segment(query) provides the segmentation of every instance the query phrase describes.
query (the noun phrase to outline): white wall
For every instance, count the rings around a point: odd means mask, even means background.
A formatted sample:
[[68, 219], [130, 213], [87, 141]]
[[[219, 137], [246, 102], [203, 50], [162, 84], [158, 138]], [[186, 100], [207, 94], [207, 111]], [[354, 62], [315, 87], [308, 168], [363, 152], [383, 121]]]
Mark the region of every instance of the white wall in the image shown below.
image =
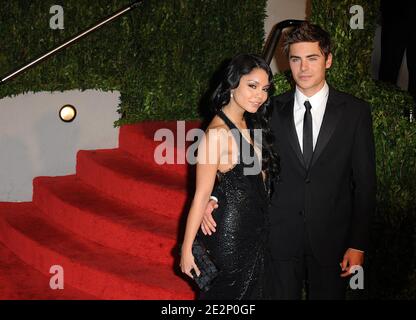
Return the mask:
[[[307, 0], [268, 0], [267, 3], [267, 17], [265, 21], [265, 25], [266, 39], [267, 39], [272, 28], [275, 24], [284, 20], [293, 19], [306, 20]], [[285, 60], [279, 52], [275, 52], [275, 57], [272, 61], [271, 66], [274, 73], [279, 71], [279, 69], [282, 70], [286, 69], [287, 65], [285, 62]], [[276, 57], [279, 57], [279, 67], [276, 62], [276, 61]]]
[[[32, 201], [32, 179], [37, 176], [54, 176], [71, 174], [75, 173], [76, 154], [79, 149], [118, 148], [118, 129], [113, 127], [113, 122], [118, 119], [117, 107], [119, 103], [119, 92], [112, 93], [92, 90], [82, 92], [74, 90], [72, 91], [48, 93], [48, 92], [22, 94], [11, 98], [0, 99], [0, 201]], [[66, 104], [73, 104], [77, 110], [77, 117], [72, 123], [66, 123], [59, 119], [58, 113], [61, 107]]]

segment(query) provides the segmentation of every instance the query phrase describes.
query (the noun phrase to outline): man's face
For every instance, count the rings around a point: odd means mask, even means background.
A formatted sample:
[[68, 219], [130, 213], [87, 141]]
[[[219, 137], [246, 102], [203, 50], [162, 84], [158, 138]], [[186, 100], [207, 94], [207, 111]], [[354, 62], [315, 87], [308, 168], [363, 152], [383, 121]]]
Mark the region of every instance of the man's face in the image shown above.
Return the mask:
[[322, 88], [325, 82], [325, 71], [332, 65], [332, 54], [328, 55], [327, 60], [321, 51], [318, 42], [298, 42], [290, 45], [289, 52], [289, 62], [293, 77], [297, 85], [303, 94], [309, 97], [312, 96]]

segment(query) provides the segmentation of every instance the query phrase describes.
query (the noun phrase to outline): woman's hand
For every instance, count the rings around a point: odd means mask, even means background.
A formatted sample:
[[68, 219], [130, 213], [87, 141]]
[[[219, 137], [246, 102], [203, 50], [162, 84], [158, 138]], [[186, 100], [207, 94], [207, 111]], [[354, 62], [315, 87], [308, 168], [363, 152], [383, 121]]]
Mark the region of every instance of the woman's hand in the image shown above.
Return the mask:
[[199, 277], [200, 273], [200, 271], [197, 265], [195, 264], [194, 257], [192, 254], [191, 249], [185, 250], [184, 248], [182, 251], [180, 264], [181, 270], [184, 273], [190, 277], [193, 278], [191, 271], [193, 268], [195, 271], [197, 276]]
[[207, 205], [206, 209], [205, 209], [201, 226], [201, 229], [204, 235], [212, 235], [212, 233], [216, 232], [216, 223], [212, 216], [213, 212], [218, 206], [217, 202], [214, 200], [210, 200]]

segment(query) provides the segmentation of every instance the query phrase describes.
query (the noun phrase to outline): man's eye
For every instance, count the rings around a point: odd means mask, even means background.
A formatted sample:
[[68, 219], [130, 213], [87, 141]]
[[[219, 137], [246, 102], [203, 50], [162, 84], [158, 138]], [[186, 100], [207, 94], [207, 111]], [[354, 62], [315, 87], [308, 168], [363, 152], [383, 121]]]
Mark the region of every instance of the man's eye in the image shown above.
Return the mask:
[[296, 62], [300, 59], [296, 58], [292, 58], [291, 60], [292, 62]]

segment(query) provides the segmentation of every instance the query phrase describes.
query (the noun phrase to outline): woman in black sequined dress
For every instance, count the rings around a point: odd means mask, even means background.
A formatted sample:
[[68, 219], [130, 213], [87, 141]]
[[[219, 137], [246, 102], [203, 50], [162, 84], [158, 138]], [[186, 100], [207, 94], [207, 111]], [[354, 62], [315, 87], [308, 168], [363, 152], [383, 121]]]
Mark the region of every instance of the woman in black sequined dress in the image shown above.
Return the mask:
[[[268, 124], [269, 114], [269, 92], [271, 88], [272, 73], [267, 63], [260, 56], [249, 54], [242, 54], [235, 57], [228, 66], [223, 80], [213, 95], [213, 103], [216, 114], [209, 126], [198, 148], [198, 157], [195, 195], [188, 217], [180, 261], [181, 271], [191, 277], [192, 268], [199, 276], [199, 271], [192, 254], [192, 244], [196, 236], [208, 248], [211, 256], [220, 272], [208, 292], [201, 292], [200, 299], [266, 299], [271, 297], [271, 271], [267, 244], [268, 228], [267, 208], [270, 196], [270, 182], [278, 173], [278, 157], [271, 147], [272, 140]], [[210, 236], [206, 236], [199, 230], [205, 209], [211, 194], [215, 194], [222, 206], [215, 213], [217, 224], [216, 232]]]

